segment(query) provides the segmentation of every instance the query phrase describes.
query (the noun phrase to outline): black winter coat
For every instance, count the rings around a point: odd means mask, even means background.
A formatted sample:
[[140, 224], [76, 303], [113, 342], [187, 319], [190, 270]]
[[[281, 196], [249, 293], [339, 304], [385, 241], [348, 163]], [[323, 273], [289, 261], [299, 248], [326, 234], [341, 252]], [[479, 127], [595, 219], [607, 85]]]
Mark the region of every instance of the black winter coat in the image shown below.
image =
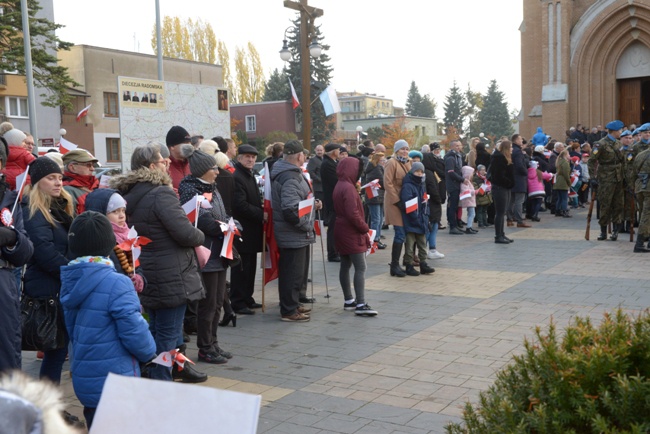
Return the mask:
[[333, 193], [335, 187], [338, 180], [337, 173], [336, 175], [337, 162], [326, 154], [323, 157], [323, 162], [321, 166], [321, 176], [323, 188], [323, 201], [325, 210], [328, 215], [334, 214]]
[[235, 164], [235, 171], [234, 176], [235, 186], [232, 216], [239, 221], [243, 229], [241, 242], [236, 238], [235, 245], [238, 251], [242, 253], [257, 253], [262, 251], [263, 221], [264, 212], [259, 189], [255, 177], [251, 171], [243, 166], [239, 162]]
[[440, 222], [442, 215], [442, 200], [441, 200], [439, 184], [434, 174], [436, 157], [430, 153], [425, 153], [423, 156], [423, 162], [425, 169], [425, 174], [426, 178], [425, 181], [426, 191], [429, 196], [429, 221], [434, 222]]
[[[434, 154], [430, 154], [433, 155], [433, 162], [435, 169], [434, 171], [437, 176], [438, 174], [439, 181], [438, 185], [439, 189], [439, 195], [441, 200], [441, 204], [445, 204], [447, 194], [446, 185], [445, 164], [443, 158], [439, 157]], [[425, 156], [425, 160], [429, 159]]]
[[491, 157], [490, 170], [490, 182], [496, 186], [507, 189], [512, 189], [514, 186], [514, 168], [513, 164], [508, 164], [508, 163], [504, 155], [499, 151], [495, 150]]
[[217, 188], [222, 198], [227, 214], [231, 216], [233, 215], [233, 209], [234, 195], [235, 183], [233, 174], [226, 169], [220, 169], [216, 183]]
[[204, 299], [205, 293], [200, 276], [194, 247], [204, 244], [204, 234], [191, 224], [171, 186], [171, 178], [165, 173], [144, 168], [122, 175], [112, 178], [110, 182], [112, 188], [117, 189], [127, 202], [126, 213], [129, 224], [135, 227], [139, 235], [149, 238], [153, 241], [142, 248], [140, 263], [148, 284], [140, 296], [143, 307], [152, 309], [173, 308], [184, 304], [188, 301]]
[[364, 185], [378, 178], [380, 187], [378, 196], [365, 200], [366, 204], [384, 204], [384, 196], [385, 192], [384, 187], [384, 167], [378, 164], [376, 166], [369, 162], [365, 167], [362, 185]]
[[462, 175], [462, 154], [453, 151], [449, 151], [445, 156], [444, 161], [445, 164], [446, 188], [448, 192], [455, 192], [460, 191], [460, 186], [464, 179]]
[[512, 158], [514, 173], [514, 180], [515, 184], [512, 190], [515, 193], [527, 193], [528, 189], [528, 157], [525, 155], [520, 146], [513, 144], [512, 149]]

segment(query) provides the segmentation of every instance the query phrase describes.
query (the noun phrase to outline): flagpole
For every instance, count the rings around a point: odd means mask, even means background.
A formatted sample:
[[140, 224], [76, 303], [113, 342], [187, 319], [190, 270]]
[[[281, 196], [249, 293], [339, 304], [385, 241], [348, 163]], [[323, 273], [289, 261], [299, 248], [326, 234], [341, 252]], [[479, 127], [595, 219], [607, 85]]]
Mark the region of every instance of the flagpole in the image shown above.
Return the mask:
[[262, 261], [262, 267], [263, 271], [262, 276], [262, 311], [264, 314], [265, 310], [265, 296], [266, 274], [265, 272], [266, 268], [266, 231], [264, 228], [263, 233], [263, 238]]
[[[330, 298], [328, 286], [327, 276], [326, 272], [325, 257], [323, 240], [322, 235], [322, 229], [320, 236], [319, 234], [320, 240], [323, 266], [325, 283], [326, 289], [326, 297], [328, 300], [328, 304], [329, 302], [329, 298]], [[318, 216], [319, 222], [321, 219], [321, 212], [322, 211], [318, 210]]]
[[30, 166], [28, 165], [25, 172], [25, 175], [17, 192], [17, 196], [14, 202], [11, 213], [14, 215], [15, 210], [20, 199], [22, 195], [23, 189], [25, 185], [29, 171]]
[[197, 228], [198, 228], [199, 207], [199, 205], [198, 194], [196, 194], [195, 197], [195, 218], [194, 227]]
[[[314, 269], [313, 248], [313, 244], [310, 244], [310, 250], [311, 270], [311, 295], [312, 301], [314, 298]], [[328, 301], [329, 303], [329, 299], [328, 297]]]

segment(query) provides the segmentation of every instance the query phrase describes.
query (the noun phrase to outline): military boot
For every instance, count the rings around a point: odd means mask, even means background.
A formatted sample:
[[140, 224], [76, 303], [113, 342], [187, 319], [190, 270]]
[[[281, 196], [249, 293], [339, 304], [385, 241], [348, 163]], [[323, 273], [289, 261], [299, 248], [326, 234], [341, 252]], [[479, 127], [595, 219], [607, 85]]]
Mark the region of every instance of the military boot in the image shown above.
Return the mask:
[[641, 236], [638, 232], [637, 234], [637, 238], [636, 243], [634, 247], [634, 252], [641, 253], [641, 252], [646, 253], [650, 253], [650, 249], [647, 248], [644, 244], [647, 239], [645, 236]]
[[601, 232], [597, 239], [601, 241], [607, 239], [607, 226], [600, 225]]
[[610, 240], [615, 241], [617, 240], [619, 232], [621, 231], [621, 226], [624, 224], [620, 223], [622, 224], [613, 224], [613, 228], [612, 233], [610, 237]]

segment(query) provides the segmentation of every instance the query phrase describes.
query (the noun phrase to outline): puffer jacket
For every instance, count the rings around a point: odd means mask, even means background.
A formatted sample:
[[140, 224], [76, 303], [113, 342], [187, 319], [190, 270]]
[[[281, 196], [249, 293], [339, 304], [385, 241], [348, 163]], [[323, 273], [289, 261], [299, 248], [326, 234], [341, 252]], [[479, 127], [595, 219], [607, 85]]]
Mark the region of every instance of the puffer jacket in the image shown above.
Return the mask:
[[538, 169], [531, 167], [528, 170], [528, 198], [543, 197], [546, 195], [544, 181], [552, 180], [552, 175], [547, 172], [542, 172], [542, 181], [539, 180], [537, 173]]
[[[16, 190], [16, 177], [25, 172], [27, 166], [36, 159], [29, 151], [19, 146], [8, 146], [8, 153], [6, 165], [2, 171], [5, 175], [6, 182], [9, 184], [11, 190]], [[26, 182], [26, 184], [29, 183], [30, 178], [28, 175]]]
[[[476, 194], [476, 206], [488, 206], [493, 203], [491, 191], [491, 184], [486, 177], [481, 176], [479, 173], [475, 173], [473, 177], [472, 181]], [[488, 187], [484, 193], [480, 195], [480, 191], [479, 191], [484, 184]]]
[[461, 195], [465, 192], [469, 190], [472, 195], [468, 198], [462, 199], [459, 203], [459, 207], [463, 208], [472, 207], [476, 207], [476, 193], [473, 185], [471, 181], [474, 173], [474, 169], [470, 166], [463, 166], [461, 170], [462, 171], [462, 175], [465, 181], [461, 185]]
[[312, 192], [309, 184], [303, 175], [302, 169], [280, 158], [273, 166], [271, 172], [273, 221], [275, 236], [278, 247], [283, 248], [302, 248], [315, 242], [314, 223], [316, 212], [299, 217], [298, 212], [299, 202], [308, 198]]
[[425, 184], [421, 178], [415, 176], [409, 172], [404, 178], [402, 188], [400, 194], [400, 200], [404, 203], [416, 197], [418, 198], [418, 206], [417, 210], [407, 214], [405, 210], [401, 210], [404, 224], [404, 228], [407, 233], [425, 234], [428, 230], [429, 212], [428, 201], [424, 200]]
[[67, 329], [73, 348], [73, 354], [71, 368], [74, 391], [80, 402], [86, 407], [97, 408], [105, 380], [109, 372], [127, 376], [140, 377], [139, 362], [147, 362], [156, 357], [156, 346], [147, 323], [140, 313], [140, 303], [129, 278], [118, 273], [112, 265], [85, 262], [61, 267], [61, 293], [60, 297]]
[[146, 168], [142, 168], [123, 175], [113, 177], [110, 181], [110, 186], [118, 190], [127, 202], [126, 213], [130, 225], [134, 226], [139, 235], [149, 238], [152, 242], [143, 247], [139, 260], [148, 284], [140, 297], [143, 306], [150, 309], [173, 308], [186, 303], [204, 298], [205, 294], [198, 268], [194, 247], [204, 244], [204, 234], [190, 223], [171, 185], [171, 178], [166, 173]]
[[336, 229], [334, 233], [336, 249], [341, 255], [347, 255], [365, 252], [371, 246], [368, 234], [369, 228], [364, 219], [363, 205], [355, 186], [358, 177], [361, 161], [353, 157], [348, 157], [339, 162], [337, 169], [338, 181], [333, 192], [333, 199], [336, 216]]

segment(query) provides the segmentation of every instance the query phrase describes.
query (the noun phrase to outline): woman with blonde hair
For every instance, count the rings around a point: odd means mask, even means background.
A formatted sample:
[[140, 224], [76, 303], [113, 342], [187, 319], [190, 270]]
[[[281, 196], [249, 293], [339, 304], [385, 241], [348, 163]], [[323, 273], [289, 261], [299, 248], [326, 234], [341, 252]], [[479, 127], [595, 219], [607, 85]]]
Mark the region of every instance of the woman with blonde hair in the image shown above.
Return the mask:
[[495, 243], [500, 244], [508, 244], [514, 241], [505, 236], [504, 229], [504, 222], [506, 210], [508, 206], [512, 189], [514, 185], [514, 167], [512, 161], [512, 143], [508, 140], [503, 140], [491, 156], [488, 174], [488, 178], [492, 184], [492, 196], [495, 208]]
[[[27, 265], [24, 277], [24, 295], [35, 298], [55, 298], [57, 302], [61, 286], [60, 275], [60, 267], [67, 265], [71, 258], [68, 257], [68, 232], [73, 219], [73, 210], [72, 199], [69, 193], [63, 189], [63, 174], [57, 163], [46, 157], [39, 157], [30, 164], [31, 187], [29, 193], [23, 201], [23, 217], [25, 229], [34, 245], [34, 253]], [[45, 350], [39, 378], [46, 378], [56, 384], [60, 384], [62, 368], [67, 354], [68, 337], [64, 327], [58, 327], [58, 333], [65, 335], [65, 344], [58, 348]]]
[[476, 147], [480, 140], [478, 137], [473, 137], [475, 138], [472, 138], [469, 145], [470, 149], [468, 153], [466, 158], [467, 162], [467, 165], [475, 169], [476, 169], [476, 164], [477, 152]]

